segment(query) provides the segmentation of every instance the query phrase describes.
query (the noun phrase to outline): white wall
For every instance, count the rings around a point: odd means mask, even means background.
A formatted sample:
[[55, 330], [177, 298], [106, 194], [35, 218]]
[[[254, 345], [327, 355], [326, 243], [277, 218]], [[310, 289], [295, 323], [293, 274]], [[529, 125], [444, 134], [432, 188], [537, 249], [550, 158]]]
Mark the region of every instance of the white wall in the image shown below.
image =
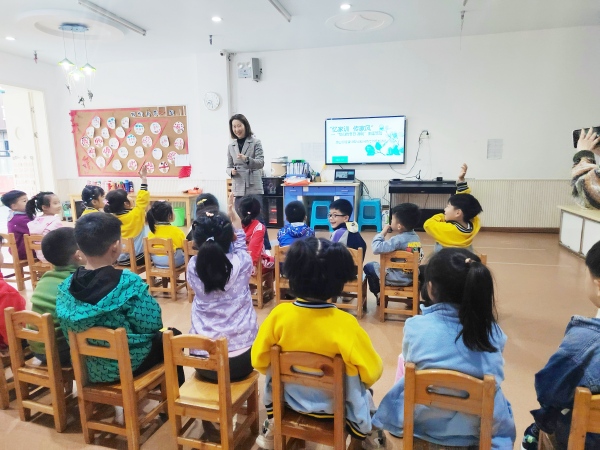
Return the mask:
[[[267, 161], [276, 156], [302, 158], [301, 143], [324, 143], [324, 118], [402, 114], [407, 116], [407, 166], [394, 166], [404, 173], [414, 161], [420, 130], [428, 129], [431, 137], [422, 149], [417, 169], [423, 169], [422, 176], [453, 178], [463, 160], [471, 165], [470, 177], [488, 179], [568, 179], [572, 152], [572, 129], [600, 124], [600, 91], [597, 87], [600, 70], [600, 26], [467, 37], [439, 39], [317, 49], [238, 54], [234, 62], [260, 57], [263, 74], [261, 82], [233, 77], [234, 111], [245, 114], [264, 147]], [[398, 178], [389, 168], [357, 166], [357, 177], [367, 180]], [[504, 158], [496, 161], [486, 159], [486, 145], [489, 138], [504, 138]]]

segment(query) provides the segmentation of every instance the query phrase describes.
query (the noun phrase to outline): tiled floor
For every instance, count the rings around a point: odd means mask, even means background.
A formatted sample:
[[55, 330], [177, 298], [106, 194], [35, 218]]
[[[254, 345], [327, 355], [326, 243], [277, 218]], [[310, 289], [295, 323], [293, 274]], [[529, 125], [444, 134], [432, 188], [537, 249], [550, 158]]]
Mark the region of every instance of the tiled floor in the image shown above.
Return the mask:
[[[596, 314], [594, 307], [585, 297], [583, 284], [585, 272], [584, 261], [558, 245], [558, 235], [547, 234], [482, 233], [476, 238], [476, 250], [488, 254], [488, 265], [492, 269], [497, 285], [497, 302], [501, 325], [509, 339], [504, 353], [506, 378], [502, 388], [512, 404], [517, 426], [517, 439], [531, 420], [528, 411], [536, 406], [533, 384], [535, 372], [541, 368], [558, 346], [570, 317], [575, 314], [591, 316]], [[79, 418], [71, 413], [69, 426], [64, 434], [55, 433], [51, 419], [41, 418], [29, 423], [22, 423], [13, 408], [0, 412], [1, 448], [63, 449], [102, 448], [98, 446], [86, 446], [80, 433]], [[374, 298], [369, 295], [369, 313], [361, 320], [361, 324], [367, 331], [384, 362], [384, 375], [374, 386], [376, 404], [393, 383], [398, 355], [401, 351], [403, 320], [388, 320], [381, 324], [376, 317]], [[176, 327], [184, 331], [189, 330], [191, 305], [187, 302], [185, 292], [181, 292], [177, 301], [159, 299], [165, 325]], [[172, 444], [169, 433], [169, 426], [165, 424], [149, 437], [142, 448], [171, 448]], [[123, 440], [108, 439], [101, 444], [114, 448], [127, 448]], [[389, 437], [386, 449], [402, 449], [400, 440]], [[267, 316], [273, 305], [269, 304], [258, 312], [259, 323]], [[431, 252], [431, 239], [420, 233], [426, 252]], [[249, 439], [241, 449], [257, 449]], [[368, 243], [373, 238], [374, 232], [364, 232], [364, 236]], [[372, 254], [367, 253], [366, 262], [373, 259]]]

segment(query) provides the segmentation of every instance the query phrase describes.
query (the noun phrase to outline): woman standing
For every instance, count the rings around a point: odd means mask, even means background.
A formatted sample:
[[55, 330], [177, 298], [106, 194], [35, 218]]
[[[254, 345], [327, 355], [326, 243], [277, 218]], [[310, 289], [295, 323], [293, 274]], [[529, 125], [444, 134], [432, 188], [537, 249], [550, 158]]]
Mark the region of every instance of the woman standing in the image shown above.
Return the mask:
[[[264, 159], [261, 141], [253, 136], [249, 122], [243, 114], [235, 114], [229, 120], [230, 135], [233, 140], [229, 145], [227, 156], [228, 160], [227, 171], [232, 180], [232, 192], [235, 198], [235, 207], [237, 211], [242, 198], [247, 195], [252, 195], [256, 196], [262, 206], [263, 202], [262, 195], [263, 195], [262, 170], [264, 166]], [[265, 232], [265, 249], [271, 249], [267, 234]], [[264, 222], [259, 216], [259, 221]]]

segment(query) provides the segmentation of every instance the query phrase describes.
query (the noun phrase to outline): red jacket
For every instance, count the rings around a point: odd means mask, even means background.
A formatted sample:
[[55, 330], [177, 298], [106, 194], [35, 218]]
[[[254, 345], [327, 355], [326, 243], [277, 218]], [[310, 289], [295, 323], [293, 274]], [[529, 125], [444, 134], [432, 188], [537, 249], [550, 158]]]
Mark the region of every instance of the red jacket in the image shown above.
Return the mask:
[[0, 348], [4, 348], [8, 347], [8, 343], [6, 326], [4, 314], [4, 309], [10, 307], [14, 307], [16, 311], [21, 311], [25, 309], [26, 301], [13, 286], [8, 285], [0, 272]]
[[243, 229], [246, 235], [246, 243], [248, 251], [251, 256], [253, 265], [256, 266], [261, 256], [264, 252], [264, 237], [266, 230], [265, 226], [261, 222], [254, 218], [247, 226], [243, 226]]

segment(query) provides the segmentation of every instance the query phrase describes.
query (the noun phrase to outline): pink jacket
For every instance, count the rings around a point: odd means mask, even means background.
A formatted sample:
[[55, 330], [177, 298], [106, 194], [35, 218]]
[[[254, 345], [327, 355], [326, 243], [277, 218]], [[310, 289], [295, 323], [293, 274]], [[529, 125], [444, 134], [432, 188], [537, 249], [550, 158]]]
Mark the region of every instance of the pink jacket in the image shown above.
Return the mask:
[[[52, 216], [48, 215], [36, 216], [31, 222], [30, 221], [27, 225], [29, 229], [30, 235], [38, 234], [43, 236], [52, 231], [61, 227], [62, 227], [61, 219], [55, 215]], [[37, 250], [36, 254], [39, 260], [43, 262], [47, 261], [42, 254], [41, 250]]]

